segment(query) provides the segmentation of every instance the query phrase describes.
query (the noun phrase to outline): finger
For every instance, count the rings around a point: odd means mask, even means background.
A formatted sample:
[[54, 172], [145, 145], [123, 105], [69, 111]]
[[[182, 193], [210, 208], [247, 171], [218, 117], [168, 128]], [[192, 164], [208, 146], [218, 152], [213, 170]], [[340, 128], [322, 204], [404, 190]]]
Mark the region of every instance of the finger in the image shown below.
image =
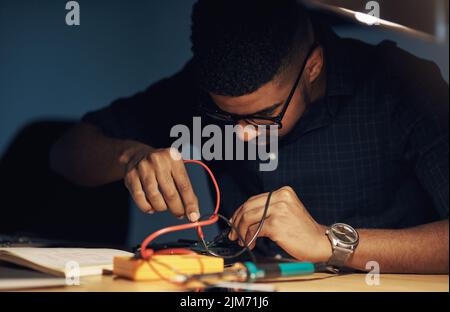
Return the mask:
[[[232, 218], [232, 223], [236, 226], [238, 225], [242, 216], [242, 215], [245, 211], [246, 210], [250, 210], [261, 206], [265, 206], [267, 199], [268, 193], [265, 193], [252, 197], [247, 201], [240, 207], [237, 209]], [[235, 231], [231, 230], [229, 235], [229, 239], [232, 240], [236, 240], [238, 237]]]
[[[248, 245], [253, 238], [256, 233], [259, 224], [255, 224], [251, 226], [250, 226], [245, 237], [245, 245]], [[260, 232], [259, 232], [257, 237], [264, 237], [265, 235], [265, 228], [263, 227]], [[253, 250], [256, 244], [256, 239], [248, 246], [251, 249], [249, 250]]]
[[138, 169], [138, 174], [147, 200], [155, 211], [162, 212], [167, 210], [167, 206], [165, 201], [158, 187], [158, 183], [154, 171], [148, 162], [144, 160], [139, 163], [137, 167]]
[[[245, 238], [248, 230], [252, 225], [254, 225], [258, 226], [261, 221], [263, 214], [264, 209], [263, 207], [260, 207], [249, 210], [246, 210], [242, 215], [238, 223], [235, 224], [237, 230], [241, 237]], [[242, 242], [238, 242], [242, 245], [243, 245]]]
[[168, 163], [164, 165], [159, 165], [155, 166], [156, 176], [157, 181], [159, 189], [161, 192], [166, 203], [168, 208], [175, 216], [180, 217], [184, 215], [184, 211], [183, 204], [177, 189], [170, 171], [170, 166]]
[[177, 188], [182, 199], [184, 206], [185, 213], [191, 222], [195, 222], [200, 218], [200, 214], [198, 201], [197, 197], [194, 192], [188, 175], [184, 163], [181, 161], [174, 161], [173, 164], [172, 174]]
[[124, 182], [138, 208], [144, 212], [149, 213], [153, 213], [154, 210], [150, 203], [147, 201], [136, 169], [132, 169], [126, 176]]
[[240, 216], [238, 214], [242, 213], [242, 209], [252, 209], [254, 208], [265, 204], [267, 200], [268, 193], [264, 193], [251, 197], [235, 211], [232, 218], [231, 219], [233, 220]]
[[231, 217], [229, 221], [235, 226], [233, 228], [232, 226], [230, 233], [229, 231], [228, 238], [231, 240], [235, 240], [238, 238], [236, 234], [235, 227], [237, 227], [237, 225], [240, 219], [241, 213], [242, 210], [244, 205], [241, 205], [234, 213], [232, 217]]

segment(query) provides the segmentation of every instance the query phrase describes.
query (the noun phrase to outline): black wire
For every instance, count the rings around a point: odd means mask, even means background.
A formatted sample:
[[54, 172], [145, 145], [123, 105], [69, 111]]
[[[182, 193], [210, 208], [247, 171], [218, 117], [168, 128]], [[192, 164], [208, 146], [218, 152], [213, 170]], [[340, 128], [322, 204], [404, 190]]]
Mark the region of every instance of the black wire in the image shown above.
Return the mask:
[[[216, 214], [221, 220], [225, 221], [230, 228], [236, 232], [238, 239], [244, 246], [240, 251], [232, 255], [220, 255], [210, 250], [208, 245], [203, 237], [199, 237], [204, 247], [206, 252], [211, 255], [218, 257], [221, 257], [225, 259], [232, 259], [241, 256], [246, 250], [251, 258], [252, 262], [256, 263], [256, 258], [253, 253], [249, 247], [256, 239], [261, 231], [265, 221], [270, 204], [270, 200], [273, 192], [269, 192], [265, 205], [262, 217], [260, 221], [257, 229], [251, 240], [246, 245], [245, 239], [241, 235], [237, 229], [227, 218], [220, 214]], [[223, 236], [223, 232], [219, 236]], [[202, 217], [207, 217], [206, 215]], [[213, 242], [217, 241], [215, 239]]]
[[216, 257], [220, 257], [226, 259], [231, 259], [236, 258], [240, 256], [245, 252], [247, 251], [252, 261], [256, 263], [256, 258], [251, 250], [247, 244], [246, 246], [243, 238], [237, 230], [237, 229], [225, 216], [218, 214], [216, 215], [222, 220], [226, 222], [228, 226], [234, 230], [235, 230], [238, 236], [239, 240], [244, 242], [244, 247], [238, 252], [232, 255], [221, 255], [216, 253], [210, 249], [208, 245], [210, 245], [203, 239], [205, 238], [200, 237], [200, 241], [201, 241], [206, 252], [211, 255]]

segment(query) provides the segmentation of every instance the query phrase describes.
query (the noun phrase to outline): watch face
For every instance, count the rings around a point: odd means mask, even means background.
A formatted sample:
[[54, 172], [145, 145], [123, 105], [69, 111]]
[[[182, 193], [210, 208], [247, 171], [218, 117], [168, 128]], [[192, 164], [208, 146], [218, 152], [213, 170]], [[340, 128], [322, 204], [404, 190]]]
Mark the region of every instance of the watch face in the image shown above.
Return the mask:
[[332, 232], [335, 237], [339, 240], [346, 244], [352, 244], [356, 243], [358, 239], [358, 235], [356, 231], [354, 229], [347, 225], [343, 224], [335, 224], [331, 229]]

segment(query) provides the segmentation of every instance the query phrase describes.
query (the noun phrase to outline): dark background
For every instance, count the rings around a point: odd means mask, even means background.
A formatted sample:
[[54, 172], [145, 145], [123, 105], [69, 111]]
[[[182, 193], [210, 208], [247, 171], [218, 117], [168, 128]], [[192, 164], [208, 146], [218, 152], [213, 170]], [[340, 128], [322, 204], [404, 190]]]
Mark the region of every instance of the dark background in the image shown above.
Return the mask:
[[[78, 119], [86, 112], [105, 106], [118, 97], [128, 96], [145, 88], [152, 83], [177, 71], [190, 58], [190, 17], [193, 0], [80, 0], [81, 26], [66, 26], [65, 21], [65, 0], [0, 0], [0, 154], [4, 153], [20, 129], [33, 121]], [[381, 6], [381, 18], [395, 21], [437, 35], [437, 42], [426, 42], [393, 32], [345, 24], [336, 25], [336, 29], [342, 36], [357, 37], [374, 44], [388, 38], [397, 42], [400, 46], [416, 55], [435, 61], [448, 82], [448, 1], [431, 1], [423, 0], [413, 1], [385, 0], [379, 2]], [[166, 224], [176, 223], [169, 215], [144, 216], [135, 208], [130, 210], [128, 242], [134, 244], [141, 240], [145, 234]], [[212, 201], [206, 191], [206, 178], [199, 169], [191, 169], [190, 173], [202, 204], [202, 212], [212, 211]], [[363, 11], [366, 1], [330, 1], [325, 2]], [[0, 210], [15, 209], [14, 204], [7, 207], [0, 203]], [[165, 240], [176, 239], [180, 234], [165, 236]], [[30, 186], [24, 182], [23, 191], [25, 197]], [[33, 150], [29, 149], [28, 161], [33, 162]], [[181, 235], [185, 237], [195, 237], [194, 231]]]

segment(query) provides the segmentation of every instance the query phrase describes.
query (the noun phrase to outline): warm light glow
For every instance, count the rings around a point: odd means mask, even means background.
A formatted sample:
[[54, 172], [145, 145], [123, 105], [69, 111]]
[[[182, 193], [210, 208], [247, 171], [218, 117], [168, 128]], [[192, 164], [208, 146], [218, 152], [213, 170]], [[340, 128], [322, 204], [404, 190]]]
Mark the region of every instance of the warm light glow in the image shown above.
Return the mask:
[[374, 16], [367, 14], [359, 12], [355, 12], [355, 18], [359, 21], [366, 24], [371, 26], [380, 24], [380, 19]]

